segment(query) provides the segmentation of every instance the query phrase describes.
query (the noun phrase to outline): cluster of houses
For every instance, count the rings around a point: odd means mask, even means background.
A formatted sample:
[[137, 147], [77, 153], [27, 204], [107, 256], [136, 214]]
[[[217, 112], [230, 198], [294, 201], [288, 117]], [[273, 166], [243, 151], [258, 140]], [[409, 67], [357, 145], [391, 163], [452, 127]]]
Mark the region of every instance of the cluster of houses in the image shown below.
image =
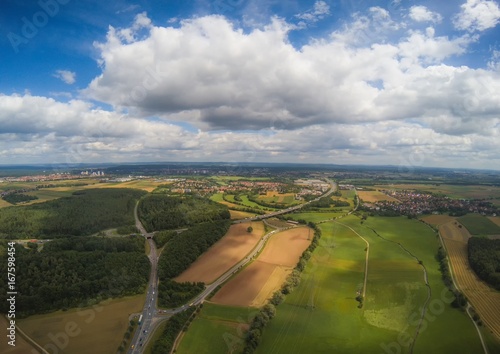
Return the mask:
[[454, 199], [448, 197], [416, 192], [411, 190], [394, 191], [382, 190], [381, 192], [398, 200], [400, 202], [386, 201], [380, 201], [366, 206], [369, 208], [379, 210], [386, 210], [395, 211], [404, 215], [414, 215], [449, 212], [460, 214], [471, 213], [478, 213], [483, 215], [496, 216], [498, 212], [498, 208], [494, 205], [487, 201], [482, 200]]

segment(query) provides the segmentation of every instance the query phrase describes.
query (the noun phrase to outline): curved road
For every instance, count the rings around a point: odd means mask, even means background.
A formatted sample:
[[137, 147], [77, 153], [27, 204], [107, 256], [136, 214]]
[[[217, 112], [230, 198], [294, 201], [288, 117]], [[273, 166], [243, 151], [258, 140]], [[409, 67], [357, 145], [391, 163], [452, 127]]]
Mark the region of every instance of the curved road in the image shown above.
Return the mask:
[[[150, 339], [151, 335], [160, 323], [177, 313], [184, 311], [189, 307], [201, 304], [212, 291], [226, 281], [240, 269], [253, 259], [255, 255], [261, 251], [270, 237], [283, 229], [276, 229], [264, 235], [250, 253], [212, 283], [206, 286], [205, 290], [197, 296], [188, 304], [176, 308], [164, 310], [160, 310], [156, 307], [158, 294], [157, 287], [158, 282], [157, 269], [158, 256], [156, 246], [152, 238], [153, 233], [147, 233], [139, 219], [137, 211], [139, 202], [137, 202], [134, 211], [136, 226], [141, 233], [148, 241], [150, 248], [149, 258], [151, 263], [151, 273], [146, 296], [146, 301], [143, 309], [141, 313], [143, 317], [141, 322], [138, 326], [127, 352], [129, 354], [141, 354]], [[311, 201], [292, 207], [267, 214], [235, 221], [232, 223], [238, 223], [261, 220], [283, 214], [300, 209], [307, 205], [324, 197], [331, 195], [337, 188], [337, 184], [327, 178], [327, 180], [331, 187], [327, 192]]]

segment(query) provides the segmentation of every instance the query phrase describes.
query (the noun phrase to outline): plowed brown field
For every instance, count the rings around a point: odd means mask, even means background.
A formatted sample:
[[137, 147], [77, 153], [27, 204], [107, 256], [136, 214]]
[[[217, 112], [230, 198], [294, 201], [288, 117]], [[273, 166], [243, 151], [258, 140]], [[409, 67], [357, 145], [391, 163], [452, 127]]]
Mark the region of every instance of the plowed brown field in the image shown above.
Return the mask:
[[455, 221], [455, 218], [447, 215], [430, 215], [420, 218], [425, 222], [432, 225], [439, 226], [439, 225], [453, 221]]
[[381, 192], [377, 191], [357, 191], [358, 195], [360, 199], [366, 202], [370, 202], [389, 201], [399, 203], [399, 200], [396, 199]]
[[265, 301], [279, 288], [298, 261], [302, 253], [309, 245], [312, 239], [313, 235], [309, 228], [301, 227], [284, 231], [276, 234], [271, 237], [266, 246], [255, 262], [254, 262], [226, 283], [221, 289], [210, 301], [224, 305], [260, 307], [265, 304]]
[[[185, 271], [173, 280], [180, 282], [201, 282], [210, 283], [219, 277], [248, 254], [264, 234], [264, 228], [263, 224], [260, 220], [259, 222], [249, 222], [231, 225], [230, 229], [224, 237], [217, 242], [203, 254]], [[250, 225], [253, 229], [252, 234], [246, 231]]]
[[481, 318], [483, 322], [493, 333], [498, 338], [500, 338], [500, 293], [492, 289], [485, 283], [479, 279], [469, 265], [467, 254], [467, 242], [470, 237], [470, 235], [464, 227], [461, 228], [453, 222], [449, 222], [440, 226], [439, 230], [445, 244], [451, 263], [454, 277], [459, 287]]

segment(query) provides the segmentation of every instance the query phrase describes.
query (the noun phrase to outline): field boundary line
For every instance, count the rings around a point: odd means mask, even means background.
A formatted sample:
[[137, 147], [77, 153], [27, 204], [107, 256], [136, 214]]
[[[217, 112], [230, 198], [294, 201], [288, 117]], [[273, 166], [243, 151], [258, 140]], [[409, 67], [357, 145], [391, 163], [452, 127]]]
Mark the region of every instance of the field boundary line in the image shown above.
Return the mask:
[[381, 236], [374, 228], [366, 227], [371, 230], [380, 238], [388, 242], [394, 243], [396, 244], [409, 255], [416, 260], [417, 260], [418, 264], [422, 267], [424, 275], [424, 283], [428, 290], [428, 294], [427, 298], [422, 307], [422, 314], [414, 337], [410, 347], [410, 354], [413, 354], [414, 346], [416, 342], [417, 338], [420, 333], [421, 327], [427, 312], [427, 307], [431, 299], [432, 295], [432, 289], [429, 284], [428, 279], [427, 270], [425, 266], [422, 261], [399, 242], [387, 239]]
[[344, 224], [337, 221], [333, 222], [348, 228], [358, 236], [365, 242], [367, 246], [365, 256], [365, 272], [363, 288], [362, 296], [364, 301], [366, 293], [366, 288], [368, 272], [369, 253], [369, 249], [370, 245], [368, 241], [353, 229], [349, 226]]
[[48, 354], [50, 353], [46, 350], [39, 344], [22, 330], [18, 325], [16, 325], [16, 329], [23, 338], [28, 341], [31, 345], [35, 347], [35, 349], [44, 354]]

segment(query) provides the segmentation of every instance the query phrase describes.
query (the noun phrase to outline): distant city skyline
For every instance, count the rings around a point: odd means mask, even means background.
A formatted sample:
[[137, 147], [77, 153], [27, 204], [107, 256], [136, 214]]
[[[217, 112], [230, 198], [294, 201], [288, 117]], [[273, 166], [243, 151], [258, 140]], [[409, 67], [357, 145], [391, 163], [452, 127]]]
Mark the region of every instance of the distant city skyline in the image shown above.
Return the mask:
[[102, 3], [95, 1], [45, 0], [26, 2], [6, 0], [0, 6], [0, 164], [68, 164], [109, 162], [202, 161], [225, 162], [283, 162], [442, 167], [500, 170], [500, 8], [498, 0], [456, 0], [444, 2], [393, 0], [337, 1], [265, 0], [125, 1]]

